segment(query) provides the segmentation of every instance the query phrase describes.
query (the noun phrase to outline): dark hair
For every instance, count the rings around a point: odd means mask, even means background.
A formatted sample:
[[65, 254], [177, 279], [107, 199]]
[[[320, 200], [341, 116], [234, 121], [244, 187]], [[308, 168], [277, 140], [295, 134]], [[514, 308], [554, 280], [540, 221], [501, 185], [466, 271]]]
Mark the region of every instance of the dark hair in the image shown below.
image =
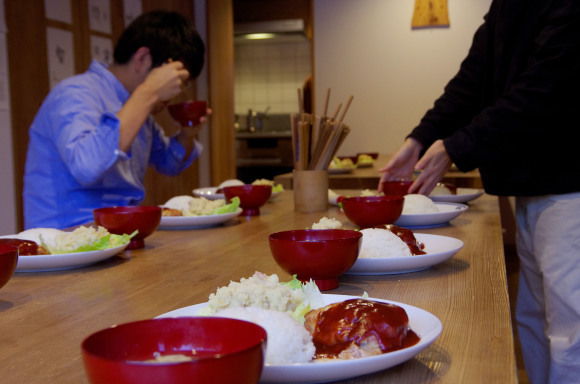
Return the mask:
[[204, 63], [205, 47], [191, 20], [176, 12], [160, 11], [153, 11], [144, 14], [135, 19], [122, 34], [117, 43], [114, 52], [114, 59], [117, 64], [126, 64], [140, 47], [146, 47], [150, 49], [154, 68], [159, 66], [171, 59], [182, 61], [190, 73], [191, 78], [196, 78], [200, 73]]

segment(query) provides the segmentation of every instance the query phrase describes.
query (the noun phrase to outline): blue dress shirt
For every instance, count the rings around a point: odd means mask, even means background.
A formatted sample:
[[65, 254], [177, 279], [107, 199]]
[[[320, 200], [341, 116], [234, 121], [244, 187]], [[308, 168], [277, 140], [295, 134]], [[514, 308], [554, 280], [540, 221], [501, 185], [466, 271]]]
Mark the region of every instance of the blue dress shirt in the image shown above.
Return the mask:
[[101, 63], [93, 61], [86, 72], [64, 80], [51, 91], [41, 106], [29, 130], [29, 141], [24, 180], [24, 207], [25, 229], [42, 227], [63, 228], [93, 222], [92, 210], [99, 207], [137, 205], [143, 200], [145, 194], [144, 177], [149, 164], [162, 174], [176, 175], [192, 163], [200, 154], [202, 147], [197, 141], [190, 157], [185, 158], [185, 149], [174, 138], [167, 138], [161, 128], [150, 115], [137, 134], [128, 153], [119, 150], [120, 122], [116, 115], [129, 97], [129, 93], [113, 74]]

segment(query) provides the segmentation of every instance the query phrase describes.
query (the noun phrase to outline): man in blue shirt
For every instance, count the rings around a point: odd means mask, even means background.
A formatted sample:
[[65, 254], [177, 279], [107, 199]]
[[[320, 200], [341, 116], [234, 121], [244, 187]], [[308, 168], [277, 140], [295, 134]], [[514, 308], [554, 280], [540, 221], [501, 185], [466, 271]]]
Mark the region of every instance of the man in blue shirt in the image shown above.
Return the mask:
[[190, 165], [203, 148], [195, 139], [201, 126], [183, 128], [169, 139], [151, 115], [167, 105], [169, 100], [180, 93], [184, 80], [197, 77], [203, 66], [205, 47], [190, 20], [175, 12], [155, 11], [140, 16], [124, 31], [115, 48], [113, 65], [107, 67], [94, 60], [86, 72], [62, 81], [49, 94], [40, 108], [31, 126], [24, 181], [24, 212], [26, 228], [50, 227], [63, 228], [91, 222], [93, 209], [101, 207], [136, 205], [143, 200], [145, 193], [143, 181], [148, 164], [163, 174], [176, 175]]

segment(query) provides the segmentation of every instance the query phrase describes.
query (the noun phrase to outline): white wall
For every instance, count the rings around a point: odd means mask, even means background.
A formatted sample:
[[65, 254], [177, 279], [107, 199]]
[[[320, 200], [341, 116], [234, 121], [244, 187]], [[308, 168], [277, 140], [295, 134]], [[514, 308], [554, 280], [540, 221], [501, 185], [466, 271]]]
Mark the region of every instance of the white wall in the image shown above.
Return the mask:
[[0, 166], [0, 235], [16, 233], [16, 215], [15, 198], [14, 167], [12, 145], [12, 135], [10, 105], [9, 80], [6, 40], [6, 29], [4, 9], [4, 0], [0, 0]]
[[339, 102], [345, 103], [350, 95], [355, 96], [344, 121], [353, 129], [339, 150], [339, 154], [348, 155], [363, 151], [393, 153], [439, 95], [448, 81], [457, 71], [470, 46], [474, 32], [483, 23], [483, 18], [490, 6], [492, 0], [448, 0], [450, 27], [412, 30], [411, 25], [414, 1], [390, 0], [314, 0], [314, 78], [317, 112], [321, 114], [327, 89], [331, 89], [329, 112], [333, 113]]
[[235, 113], [239, 115], [247, 115], [249, 108], [258, 112], [263, 112], [269, 108], [269, 114], [287, 114], [297, 112], [298, 106], [297, 89], [302, 87], [306, 79], [311, 73], [311, 42], [305, 38], [297, 41], [282, 42], [267, 40], [261, 40], [234, 44]]

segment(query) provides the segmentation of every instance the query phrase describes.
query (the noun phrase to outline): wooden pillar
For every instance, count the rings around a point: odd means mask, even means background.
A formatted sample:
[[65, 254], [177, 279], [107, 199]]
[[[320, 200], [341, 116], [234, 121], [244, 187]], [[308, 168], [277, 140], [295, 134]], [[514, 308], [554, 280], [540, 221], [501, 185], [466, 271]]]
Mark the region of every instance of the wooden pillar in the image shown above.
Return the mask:
[[233, 41], [233, 9], [232, 0], [206, 0], [208, 35], [207, 35], [209, 82], [209, 105], [213, 112], [210, 120], [211, 178], [212, 185], [217, 185], [224, 180], [236, 177], [235, 133], [234, 128], [234, 64]]

